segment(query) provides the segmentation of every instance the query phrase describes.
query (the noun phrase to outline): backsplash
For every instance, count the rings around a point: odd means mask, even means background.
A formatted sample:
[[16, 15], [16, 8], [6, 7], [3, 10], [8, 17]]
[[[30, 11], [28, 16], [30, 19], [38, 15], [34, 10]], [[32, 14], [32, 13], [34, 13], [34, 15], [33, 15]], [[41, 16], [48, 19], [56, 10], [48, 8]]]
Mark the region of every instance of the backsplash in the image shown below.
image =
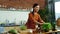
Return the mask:
[[25, 22], [25, 24], [28, 18], [28, 15], [29, 11], [24, 12], [26, 11], [0, 11], [0, 22], [3, 23], [14, 23], [19, 24], [21, 22]]

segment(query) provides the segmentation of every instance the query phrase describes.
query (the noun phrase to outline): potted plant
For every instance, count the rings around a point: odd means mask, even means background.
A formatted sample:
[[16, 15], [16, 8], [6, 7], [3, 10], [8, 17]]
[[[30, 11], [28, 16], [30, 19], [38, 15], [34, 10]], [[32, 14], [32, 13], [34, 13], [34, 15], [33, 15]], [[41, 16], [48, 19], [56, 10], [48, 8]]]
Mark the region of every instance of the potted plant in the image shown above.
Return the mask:
[[45, 32], [47, 32], [52, 29], [52, 27], [50, 23], [44, 23], [42, 26], [42, 30]]
[[38, 12], [43, 20], [46, 22], [49, 22], [49, 19], [50, 15], [47, 7], [43, 8], [45, 9], [40, 9]]

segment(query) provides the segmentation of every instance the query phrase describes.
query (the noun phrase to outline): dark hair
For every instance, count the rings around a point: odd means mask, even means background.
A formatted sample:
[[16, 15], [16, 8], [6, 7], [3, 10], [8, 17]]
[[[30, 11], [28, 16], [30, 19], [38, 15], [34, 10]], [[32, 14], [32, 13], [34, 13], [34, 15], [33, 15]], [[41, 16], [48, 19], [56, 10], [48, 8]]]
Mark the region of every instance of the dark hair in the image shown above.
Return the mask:
[[39, 5], [36, 3], [33, 5], [33, 8]]
[[[39, 5], [36, 3], [34, 5], [33, 3], [33, 8], [36, 8], [35, 7]], [[34, 9], [33, 10], [32, 14], [34, 15]]]

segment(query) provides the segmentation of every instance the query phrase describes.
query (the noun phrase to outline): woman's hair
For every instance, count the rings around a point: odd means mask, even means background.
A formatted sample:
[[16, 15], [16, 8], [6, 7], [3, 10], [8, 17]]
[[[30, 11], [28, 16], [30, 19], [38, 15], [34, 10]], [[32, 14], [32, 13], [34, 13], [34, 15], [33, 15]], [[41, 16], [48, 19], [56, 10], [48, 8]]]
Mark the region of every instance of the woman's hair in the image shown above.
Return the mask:
[[[36, 3], [34, 5], [33, 3], [33, 7], [34, 8], [39, 5]], [[32, 14], [34, 15], [34, 9], [33, 9]]]
[[39, 5], [36, 3], [33, 5], [33, 8]]

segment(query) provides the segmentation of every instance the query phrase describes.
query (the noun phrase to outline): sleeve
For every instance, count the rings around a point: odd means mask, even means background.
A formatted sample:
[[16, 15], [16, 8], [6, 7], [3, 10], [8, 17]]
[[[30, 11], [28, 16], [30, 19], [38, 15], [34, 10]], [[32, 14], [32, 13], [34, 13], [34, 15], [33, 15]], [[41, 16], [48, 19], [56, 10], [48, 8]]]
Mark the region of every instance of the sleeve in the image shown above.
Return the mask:
[[44, 22], [41, 18], [39, 14], [38, 16], [38, 22], [43, 23]]

